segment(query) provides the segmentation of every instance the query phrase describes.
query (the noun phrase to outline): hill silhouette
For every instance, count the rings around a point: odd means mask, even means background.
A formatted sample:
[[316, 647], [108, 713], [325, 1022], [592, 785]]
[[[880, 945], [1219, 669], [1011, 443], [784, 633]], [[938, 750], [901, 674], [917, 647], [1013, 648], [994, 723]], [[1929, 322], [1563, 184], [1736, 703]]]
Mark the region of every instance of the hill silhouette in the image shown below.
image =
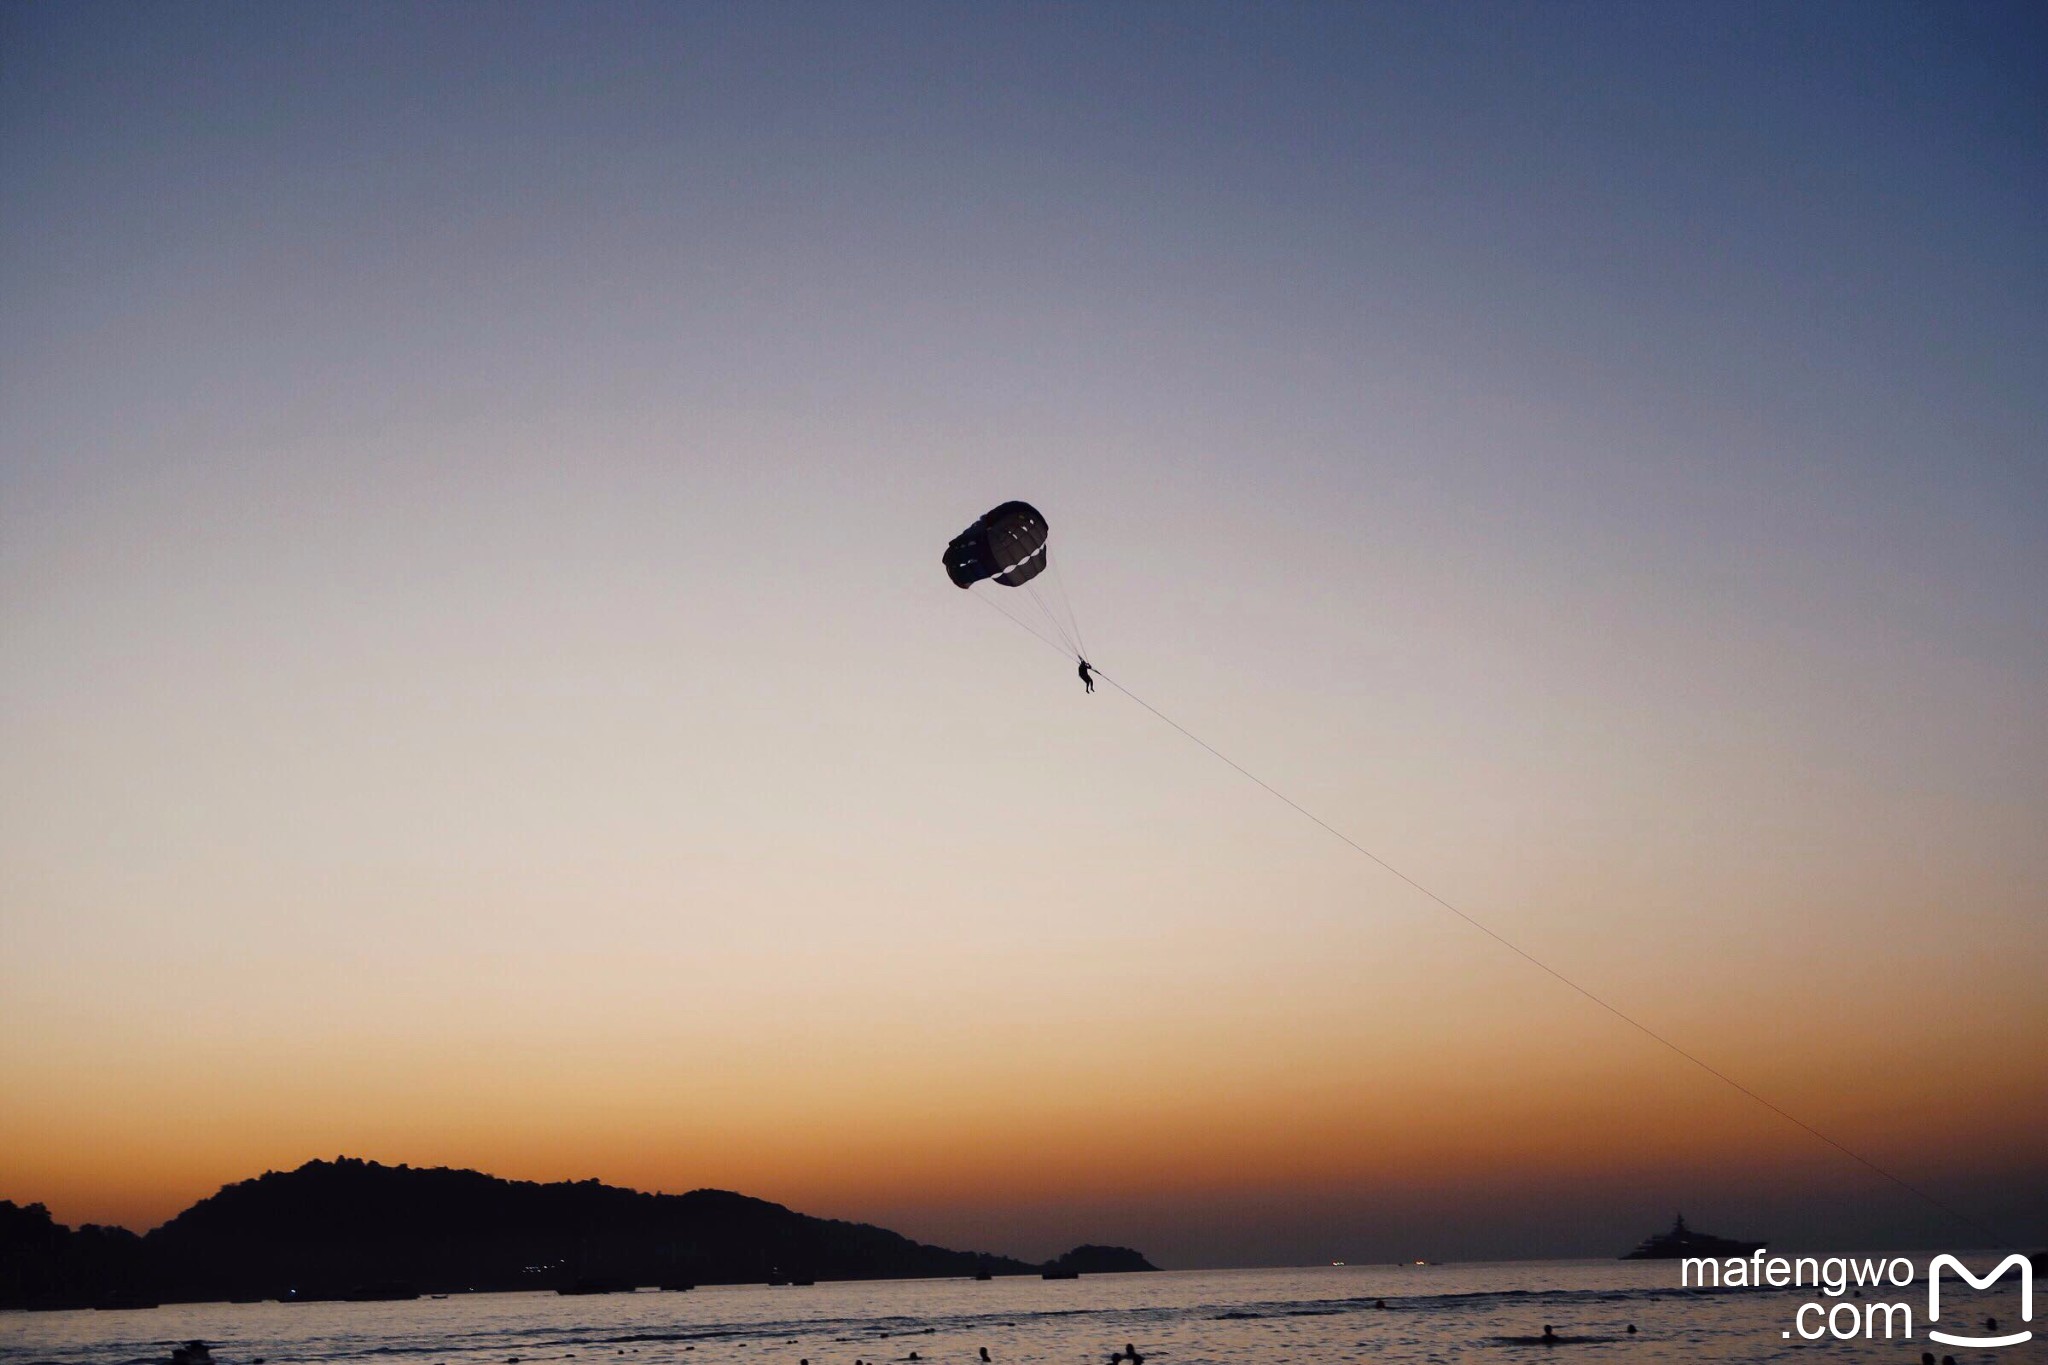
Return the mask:
[[1058, 1272], [1071, 1272], [1075, 1274], [1101, 1274], [1156, 1270], [1140, 1253], [1128, 1248], [1083, 1244], [1045, 1263], [1043, 1269]]
[[[1037, 1273], [1041, 1268], [1014, 1258], [928, 1246], [872, 1225], [810, 1217], [764, 1200], [709, 1188], [676, 1195], [642, 1193], [589, 1180], [546, 1184], [506, 1180], [469, 1170], [396, 1166], [343, 1157], [228, 1185], [142, 1237], [123, 1229], [58, 1226], [42, 1206], [0, 1202], [0, 1307], [78, 1306], [246, 1298], [400, 1297], [418, 1293], [547, 1288], [581, 1293], [636, 1286]], [[1083, 1269], [1152, 1269], [1135, 1251], [1081, 1246], [1053, 1263]]]

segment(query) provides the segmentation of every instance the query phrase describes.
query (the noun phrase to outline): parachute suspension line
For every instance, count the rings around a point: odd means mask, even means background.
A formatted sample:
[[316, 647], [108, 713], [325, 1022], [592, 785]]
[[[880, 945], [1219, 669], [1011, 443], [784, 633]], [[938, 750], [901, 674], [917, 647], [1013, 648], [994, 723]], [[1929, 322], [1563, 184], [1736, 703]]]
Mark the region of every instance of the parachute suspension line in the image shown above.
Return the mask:
[[1038, 581], [1034, 580], [1022, 585], [1046, 621], [1058, 636], [1065, 647], [1067, 653], [1077, 660], [1083, 657], [1078, 642], [1067, 618], [1071, 614], [1061, 612], [1052, 600], [1042, 593]]
[[1065, 656], [1069, 653], [1060, 643], [1021, 616], [1005, 607], [992, 593], [970, 590], [969, 596], [982, 603], [1055, 651]]
[[1991, 1238], [1994, 1247], [2009, 1248], [2011, 1242], [1978, 1218], [1960, 1211], [1812, 1126], [1545, 962], [1390, 863], [1219, 750], [1100, 669], [1094, 669], [1095, 675], [1202, 749], [1353, 850], [1442, 908], [1645, 1036], [1847, 1158], [1952, 1219]]
[[1074, 610], [1061, 573], [1059, 562], [1048, 554], [1047, 567], [1049, 571], [1054, 591], [1062, 607], [1075, 641], [1077, 658], [1085, 659], [1087, 652], [1085, 641], [1078, 622], [1078, 616]]
[[1063, 648], [1067, 645], [1064, 635], [1060, 633], [1057, 621], [1044, 599], [1038, 591], [1034, 583], [1028, 582], [1020, 585], [1024, 593], [1032, 602], [1039, 619], [1046, 623], [1047, 628], [1059, 637]]
[[977, 591], [970, 594], [977, 600], [982, 602], [1020, 628], [1052, 649], [1064, 655], [1066, 651], [1061, 643], [1025, 617], [1010, 609], [992, 594]]

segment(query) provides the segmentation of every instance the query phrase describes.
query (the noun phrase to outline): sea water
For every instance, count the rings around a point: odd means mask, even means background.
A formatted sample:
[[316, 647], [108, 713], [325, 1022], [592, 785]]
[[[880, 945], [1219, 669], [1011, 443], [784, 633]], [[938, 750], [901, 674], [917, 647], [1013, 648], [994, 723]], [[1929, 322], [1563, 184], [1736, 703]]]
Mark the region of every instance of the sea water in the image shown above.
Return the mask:
[[[559, 1365], [855, 1365], [917, 1360], [933, 1365], [975, 1365], [984, 1346], [996, 1365], [1103, 1365], [1128, 1342], [1152, 1365], [1321, 1362], [1599, 1361], [1637, 1365], [1793, 1361], [1919, 1361], [1923, 1349], [1969, 1362], [2048, 1362], [2044, 1340], [1988, 1353], [1927, 1341], [1925, 1283], [1876, 1295], [1913, 1308], [1912, 1340], [1802, 1341], [1793, 1330], [1795, 1313], [1814, 1290], [1684, 1290], [1677, 1263], [1608, 1261], [1210, 1271], [1088, 1276], [1071, 1282], [1022, 1278], [824, 1283], [813, 1286], [709, 1286], [690, 1291], [568, 1297], [547, 1293], [476, 1294], [390, 1303], [198, 1304], [139, 1310], [0, 1314], [0, 1365], [120, 1365], [164, 1359], [175, 1342], [203, 1339], [221, 1365], [326, 1365]], [[1974, 1332], [1993, 1314], [2006, 1332], [2021, 1327], [2016, 1279], [1993, 1290], [1949, 1299], [1940, 1328]], [[1546, 1323], [1565, 1341], [1543, 1344]]]

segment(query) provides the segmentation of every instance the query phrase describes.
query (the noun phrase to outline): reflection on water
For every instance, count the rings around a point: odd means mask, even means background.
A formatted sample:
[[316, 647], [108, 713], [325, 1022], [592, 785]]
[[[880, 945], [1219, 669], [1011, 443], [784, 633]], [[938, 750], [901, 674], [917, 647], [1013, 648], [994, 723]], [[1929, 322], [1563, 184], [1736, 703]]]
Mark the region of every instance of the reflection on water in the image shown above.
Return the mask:
[[[1357, 1267], [1094, 1276], [1060, 1283], [1028, 1278], [823, 1284], [811, 1287], [706, 1287], [691, 1292], [579, 1297], [533, 1294], [466, 1295], [397, 1303], [205, 1304], [131, 1312], [0, 1313], [0, 1365], [116, 1365], [164, 1358], [173, 1342], [197, 1338], [211, 1343], [220, 1365], [305, 1365], [368, 1360], [395, 1365], [537, 1365], [574, 1359], [585, 1365], [849, 1365], [918, 1359], [931, 1365], [975, 1365], [984, 1346], [996, 1365], [1106, 1365], [1112, 1353], [1133, 1342], [1151, 1365], [1202, 1365], [1206, 1362], [1502, 1362], [1579, 1359], [1640, 1365], [1813, 1360], [1917, 1362], [1925, 1341], [1924, 1285], [1890, 1295], [1914, 1306], [1914, 1341], [1806, 1342], [1782, 1336], [1812, 1291], [1680, 1292], [1675, 1262], [1540, 1262], [1392, 1268]], [[1945, 1302], [1943, 1326], [1962, 1325], [1964, 1312], [2020, 1320], [2016, 1282], [1966, 1304]], [[2038, 1339], [2022, 1347], [1958, 1354], [1961, 1362], [2048, 1363], [2048, 1344]], [[1546, 1344], [1546, 1324], [1563, 1340]]]

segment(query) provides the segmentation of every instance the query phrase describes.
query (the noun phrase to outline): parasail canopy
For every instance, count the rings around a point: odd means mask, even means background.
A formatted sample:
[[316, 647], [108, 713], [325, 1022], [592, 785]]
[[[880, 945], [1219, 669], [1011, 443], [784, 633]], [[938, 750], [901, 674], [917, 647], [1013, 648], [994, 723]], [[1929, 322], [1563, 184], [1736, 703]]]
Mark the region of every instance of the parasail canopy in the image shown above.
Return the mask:
[[1021, 599], [988, 589], [972, 594], [1039, 639], [1077, 660], [1085, 658], [1085, 645], [1057, 566], [1051, 564], [1048, 546], [1049, 526], [1044, 514], [1027, 502], [1012, 500], [996, 506], [951, 540], [942, 558], [951, 583], [964, 590], [983, 584], [1025, 589]]
[[1007, 501], [988, 512], [949, 543], [943, 558], [950, 580], [962, 590], [988, 578], [1008, 587], [1019, 586], [1038, 576], [1047, 565], [1046, 549], [1049, 530], [1045, 517], [1034, 507], [1022, 501]]

